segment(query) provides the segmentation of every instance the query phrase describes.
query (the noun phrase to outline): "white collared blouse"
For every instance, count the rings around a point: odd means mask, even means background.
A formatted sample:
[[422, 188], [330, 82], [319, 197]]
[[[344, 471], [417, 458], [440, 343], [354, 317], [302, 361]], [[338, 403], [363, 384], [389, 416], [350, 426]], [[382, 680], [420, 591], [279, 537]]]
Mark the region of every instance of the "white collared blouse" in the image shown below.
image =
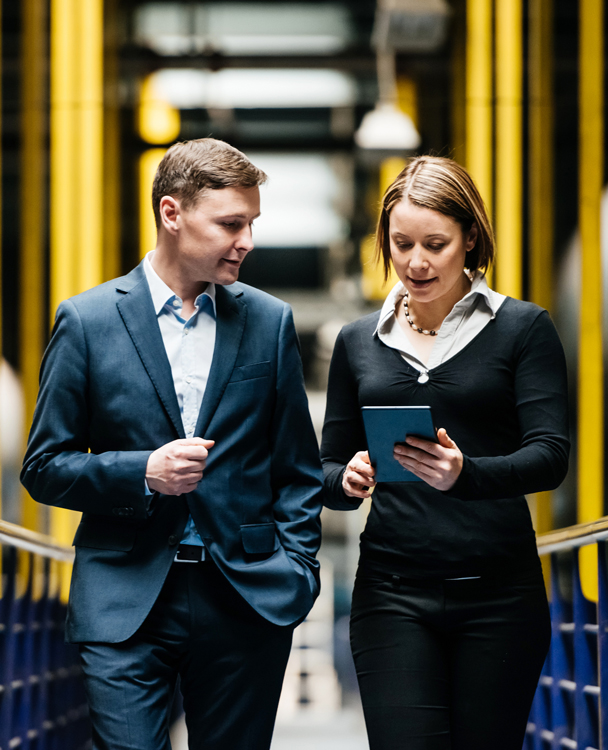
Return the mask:
[[455, 355], [471, 342], [495, 316], [506, 297], [489, 288], [484, 274], [478, 271], [473, 275], [471, 290], [460, 300], [454, 306], [443, 322], [438, 332], [427, 364], [423, 363], [397, 320], [396, 311], [397, 306], [405, 294], [406, 290], [402, 282], [398, 282], [389, 293], [382, 307], [378, 324], [374, 333], [384, 344], [398, 351], [405, 360], [420, 373], [419, 383], [428, 382], [430, 371]]

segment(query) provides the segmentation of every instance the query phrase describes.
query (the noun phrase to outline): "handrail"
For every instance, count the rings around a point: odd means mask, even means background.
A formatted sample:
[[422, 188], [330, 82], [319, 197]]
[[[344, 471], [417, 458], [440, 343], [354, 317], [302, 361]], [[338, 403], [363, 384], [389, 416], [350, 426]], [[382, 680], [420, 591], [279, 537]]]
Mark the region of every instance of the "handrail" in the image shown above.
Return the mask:
[[0, 546], [2, 553], [2, 582], [0, 596], [0, 750], [19, 747], [56, 748], [75, 750], [90, 747], [91, 730], [78, 652], [74, 645], [65, 643], [65, 626], [67, 607], [61, 596], [60, 578], [67, 572], [74, 555], [72, 549], [47, 536], [0, 519]]
[[[592, 522], [579, 524], [537, 535], [538, 554], [551, 556], [550, 576], [551, 645], [538, 686], [527, 726], [524, 750], [536, 750], [549, 744], [552, 748], [565, 747], [608, 750], [608, 606], [608, 515]], [[598, 578], [597, 600], [593, 601], [587, 598], [582, 589], [579, 547], [597, 543], [597, 553], [594, 557]], [[569, 552], [568, 558], [561, 559], [560, 552]]]
[[539, 554], [543, 555], [583, 546], [591, 544], [608, 539], [608, 515], [594, 521], [575, 525], [543, 533], [537, 536], [537, 546]]
[[23, 527], [4, 521], [0, 520], [0, 544], [5, 543], [33, 553], [64, 562], [73, 562], [74, 558], [74, 552], [72, 548], [57, 543], [52, 537], [32, 531]]

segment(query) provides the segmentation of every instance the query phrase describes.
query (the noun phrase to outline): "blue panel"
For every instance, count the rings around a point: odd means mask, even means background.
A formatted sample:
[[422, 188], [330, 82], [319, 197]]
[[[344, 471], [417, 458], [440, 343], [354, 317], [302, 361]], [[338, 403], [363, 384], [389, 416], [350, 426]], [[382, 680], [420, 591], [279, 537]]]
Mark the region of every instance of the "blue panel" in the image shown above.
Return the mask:
[[[599, 605], [584, 598], [581, 588], [578, 561], [578, 548], [551, 556], [551, 605], [552, 637], [550, 650], [539, 682], [530, 716], [524, 750], [560, 750], [565, 747], [588, 749], [608, 750], [608, 723], [599, 684], [608, 684], [608, 579], [605, 543], [599, 543]], [[604, 739], [600, 747], [600, 722]]]
[[3, 590], [0, 602], [0, 749], [15, 745], [26, 750], [80, 750], [90, 744], [91, 733], [77, 648], [64, 643], [64, 628], [66, 609], [55, 596], [49, 596], [49, 561], [44, 559], [44, 590], [40, 600], [32, 601], [32, 581], [33, 559], [30, 559], [30, 576], [24, 596], [15, 598], [15, 581], [17, 566], [17, 554], [15, 549], [6, 545], [2, 549], [3, 561]]

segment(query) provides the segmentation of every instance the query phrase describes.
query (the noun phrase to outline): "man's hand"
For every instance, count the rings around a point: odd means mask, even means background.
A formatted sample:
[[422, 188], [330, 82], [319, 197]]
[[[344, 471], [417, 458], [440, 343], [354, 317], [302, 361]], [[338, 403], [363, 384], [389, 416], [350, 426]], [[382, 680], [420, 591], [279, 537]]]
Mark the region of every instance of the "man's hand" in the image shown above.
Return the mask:
[[437, 431], [438, 443], [434, 443], [424, 439], [408, 436], [406, 440], [406, 445], [400, 444], [395, 445], [393, 456], [402, 466], [436, 489], [444, 491], [449, 489], [456, 483], [463, 466], [463, 456], [455, 442], [449, 438], [445, 429], [441, 428]]
[[215, 441], [197, 438], [179, 439], [166, 444], [152, 453], [148, 460], [146, 471], [146, 480], [150, 490], [164, 494], [177, 496], [194, 490], [202, 479], [209, 450], [213, 447]]
[[370, 488], [375, 486], [375, 469], [371, 466], [368, 451], [359, 451], [349, 462], [346, 467], [342, 480], [342, 486], [346, 496], [359, 498], [363, 499], [371, 496]]

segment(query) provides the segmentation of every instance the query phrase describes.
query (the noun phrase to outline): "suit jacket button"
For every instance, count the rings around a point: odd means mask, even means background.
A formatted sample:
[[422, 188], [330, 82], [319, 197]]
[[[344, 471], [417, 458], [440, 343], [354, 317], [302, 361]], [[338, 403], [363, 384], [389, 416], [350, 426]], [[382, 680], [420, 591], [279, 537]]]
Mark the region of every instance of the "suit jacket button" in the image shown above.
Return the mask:
[[168, 542], [170, 546], [175, 546], [178, 542], [178, 537], [175, 535], [170, 535], [168, 539]]

